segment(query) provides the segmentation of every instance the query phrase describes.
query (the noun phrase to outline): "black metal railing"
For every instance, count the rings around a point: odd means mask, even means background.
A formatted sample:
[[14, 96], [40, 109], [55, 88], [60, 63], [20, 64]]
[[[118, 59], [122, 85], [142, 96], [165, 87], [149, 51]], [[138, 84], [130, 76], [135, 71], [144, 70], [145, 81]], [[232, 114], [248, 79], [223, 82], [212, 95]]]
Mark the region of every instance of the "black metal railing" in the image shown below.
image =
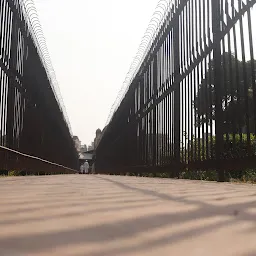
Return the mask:
[[156, 171], [166, 169], [178, 177], [180, 170], [205, 170], [212, 169], [218, 171], [220, 181], [224, 179], [224, 170], [231, 170], [256, 167], [256, 81], [255, 77], [256, 61], [255, 49], [256, 37], [255, 19], [256, 15], [255, 0], [176, 0], [170, 2], [167, 8], [167, 13], [157, 29], [158, 33], [150, 43], [150, 47], [130, 83], [127, 91], [106, 127], [96, 152], [97, 168], [98, 172], [109, 172], [140, 169], [144, 167]]
[[[32, 22], [28, 15], [26, 7], [23, 1], [11, 0], [0, 0], [0, 111], [0, 145], [1, 147], [0, 168], [21, 168], [37, 168], [35, 163], [38, 159], [38, 167], [42, 161], [45, 167], [49, 164], [48, 168], [53, 165], [74, 169], [78, 169], [78, 158], [67, 120], [65, 116], [53, 83], [53, 79], [47, 67], [49, 60], [44, 60], [45, 56], [40, 48], [41, 41], [37, 41], [38, 37], [33, 26], [34, 15]], [[13, 155], [15, 159], [13, 162]]]

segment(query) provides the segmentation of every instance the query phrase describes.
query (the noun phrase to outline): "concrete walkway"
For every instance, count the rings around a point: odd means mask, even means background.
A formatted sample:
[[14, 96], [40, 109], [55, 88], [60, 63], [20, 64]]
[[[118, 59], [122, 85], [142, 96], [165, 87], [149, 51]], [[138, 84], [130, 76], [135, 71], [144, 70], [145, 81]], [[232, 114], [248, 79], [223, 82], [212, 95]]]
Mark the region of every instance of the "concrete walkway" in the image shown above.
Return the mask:
[[53, 255], [68, 256], [120, 256], [124, 255], [135, 256], [167, 256], [176, 255], [203, 256], [219, 255], [228, 256], [256, 256], [256, 187], [251, 185], [244, 185], [222, 184], [192, 181], [110, 176], [74, 175], [58, 176], [0, 178], [0, 256], [26, 255], [33, 256], [49, 256]]

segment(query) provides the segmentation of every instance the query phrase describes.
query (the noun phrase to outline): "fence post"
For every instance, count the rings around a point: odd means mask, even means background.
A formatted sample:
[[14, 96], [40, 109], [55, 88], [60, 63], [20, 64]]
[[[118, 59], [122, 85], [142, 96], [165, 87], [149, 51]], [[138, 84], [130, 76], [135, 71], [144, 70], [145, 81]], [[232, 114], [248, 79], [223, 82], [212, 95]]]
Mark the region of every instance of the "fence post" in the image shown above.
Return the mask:
[[[15, 146], [13, 131], [14, 127], [14, 122], [17, 120], [14, 120], [14, 114], [15, 94], [15, 81], [16, 69], [17, 55], [18, 33], [17, 23], [16, 18], [12, 17], [12, 26], [11, 47], [9, 63], [10, 63], [10, 73], [8, 76], [8, 85], [7, 106], [7, 130], [6, 134], [7, 138], [7, 147], [14, 149], [18, 149]], [[11, 26], [11, 24], [8, 25]]]
[[[139, 139], [138, 155], [138, 160], [139, 165], [143, 165], [144, 163], [144, 137], [143, 120], [140, 116], [139, 118], [139, 134], [138, 141]], [[141, 75], [140, 78], [139, 82], [140, 94], [140, 99], [139, 110], [141, 110], [141, 107], [144, 103], [144, 95], [143, 93], [144, 89], [143, 84], [144, 86], [143, 80]]]
[[[140, 151], [141, 157], [141, 165], [145, 165], [146, 163], [146, 156], [145, 152], [146, 148], [145, 144], [146, 138], [145, 123], [145, 119], [147, 118], [143, 117], [143, 119], [141, 116], [141, 147]], [[145, 97], [144, 92], [145, 94], [145, 88], [144, 77], [145, 76], [141, 75], [141, 104], [140, 108], [141, 110], [145, 102]]]
[[221, 28], [220, 24], [221, 20], [220, 13], [220, 0], [212, 0], [212, 18], [213, 38], [213, 42], [214, 46], [213, 49], [214, 71], [214, 81], [215, 103], [215, 123], [216, 143], [215, 147], [216, 161], [216, 167], [218, 174], [218, 182], [225, 182], [225, 175], [224, 170], [220, 167], [221, 154], [223, 147], [224, 138], [223, 137], [223, 112], [222, 107], [221, 88], [222, 84], [221, 79]]
[[176, 12], [176, 17], [174, 21], [175, 22], [173, 32], [173, 41], [174, 47], [173, 51], [174, 59], [174, 76], [175, 82], [174, 87], [175, 85], [174, 96], [174, 148], [174, 153], [175, 161], [178, 165], [174, 167], [178, 169], [175, 172], [175, 176], [179, 178], [180, 170], [180, 143], [181, 139], [180, 114], [180, 57], [180, 39], [179, 35], [180, 33], [179, 28], [180, 30], [179, 21], [179, 16]]
[[152, 151], [153, 157], [153, 166], [156, 167], [157, 165], [157, 147], [158, 147], [156, 138], [157, 134], [157, 107], [156, 103], [157, 93], [157, 80], [158, 70], [157, 55], [156, 55], [153, 62], [153, 96], [154, 94], [153, 103], [155, 105], [153, 109], [153, 153]]

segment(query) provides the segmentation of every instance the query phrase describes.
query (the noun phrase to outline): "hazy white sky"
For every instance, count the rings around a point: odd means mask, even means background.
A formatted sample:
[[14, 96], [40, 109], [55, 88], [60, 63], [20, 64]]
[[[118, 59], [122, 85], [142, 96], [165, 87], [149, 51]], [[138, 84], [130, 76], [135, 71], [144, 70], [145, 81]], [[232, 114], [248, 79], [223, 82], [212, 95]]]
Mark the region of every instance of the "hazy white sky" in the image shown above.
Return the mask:
[[34, 0], [36, 5], [40, 21], [42, 25], [48, 48], [70, 122], [72, 129], [74, 135], [78, 135], [82, 143], [88, 144], [94, 139], [96, 129], [99, 128], [103, 129], [107, 119], [109, 112], [128, 71], [133, 58], [136, 53], [140, 43], [151, 17], [159, 0], [110, 0], [106, 1], [102, 0]]

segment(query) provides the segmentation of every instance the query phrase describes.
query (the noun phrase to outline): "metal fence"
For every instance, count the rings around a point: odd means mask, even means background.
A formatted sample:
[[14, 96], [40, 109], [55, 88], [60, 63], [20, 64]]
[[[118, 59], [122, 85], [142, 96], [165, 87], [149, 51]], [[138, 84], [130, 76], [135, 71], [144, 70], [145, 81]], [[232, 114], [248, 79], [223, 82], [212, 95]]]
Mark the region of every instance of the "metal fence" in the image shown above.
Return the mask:
[[98, 172], [140, 170], [144, 167], [153, 172], [164, 170], [172, 172], [174, 176], [178, 177], [181, 170], [218, 170], [219, 180], [224, 180], [224, 170], [232, 170], [256, 167], [256, 97], [255, 74], [256, 63], [255, 58], [256, 28], [252, 25], [256, 24], [256, 13], [255, 0], [177, 0], [170, 3], [167, 14], [138, 71], [131, 82], [128, 90], [108, 125], [104, 128], [104, 133], [96, 152]]
[[33, 167], [35, 170], [40, 165], [40, 161], [48, 162], [50, 166], [43, 165], [48, 169], [53, 163], [71, 168], [77, 169], [78, 165], [78, 158], [68, 125], [65, 119], [54, 90], [51, 83], [51, 79], [45, 67], [41, 52], [36, 41], [36, 37], [26, 14], [23, 1], [15, 0], [0, 0], [0, 147], [0, 169], [24, 168], [24, 169]]

